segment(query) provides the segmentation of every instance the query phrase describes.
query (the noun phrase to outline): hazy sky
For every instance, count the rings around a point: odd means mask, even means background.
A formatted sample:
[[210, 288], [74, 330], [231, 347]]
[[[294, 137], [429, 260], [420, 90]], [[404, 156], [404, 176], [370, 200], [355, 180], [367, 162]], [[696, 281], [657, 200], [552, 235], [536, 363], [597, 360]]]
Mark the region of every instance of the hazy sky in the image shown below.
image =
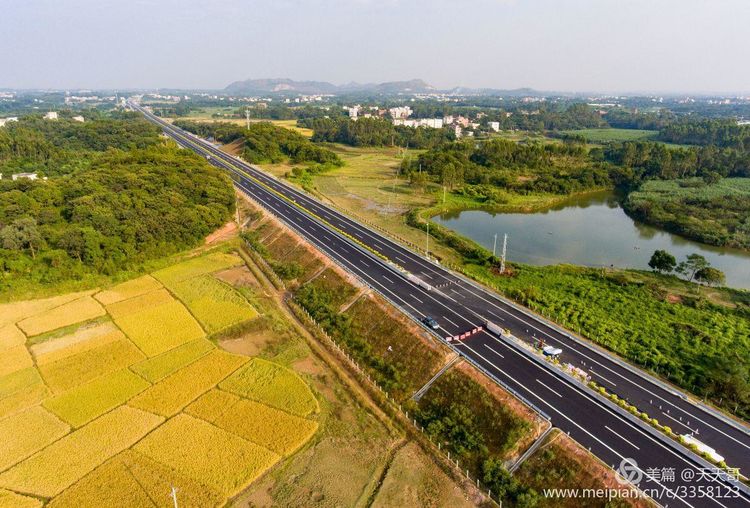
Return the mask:
[[153, 87], [220, 88], [237, 79], [279, 77], [346, 82], [373, 82], [421, 78], [438, 87], [462, 86], [503, 88], [530, 87], [544, 90], [601, 91], [750, 92], [750, 0], [194, 0], [0, 0], [0, 87], [29, 88], [102, 88]]

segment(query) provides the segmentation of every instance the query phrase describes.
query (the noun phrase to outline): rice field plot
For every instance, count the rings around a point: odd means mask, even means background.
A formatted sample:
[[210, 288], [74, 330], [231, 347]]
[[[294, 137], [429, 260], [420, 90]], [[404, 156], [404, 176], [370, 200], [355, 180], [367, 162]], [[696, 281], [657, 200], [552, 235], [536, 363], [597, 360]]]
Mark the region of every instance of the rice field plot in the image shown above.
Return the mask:
[[69, 431], [69, 426], [41, 407], [37, 406], [0, 421], [0, 436], [4, 436], [0, 441], [0, 471], [4, 471], [19, 462], [63, 436]]
[[40, 403], [43, 399], [49, 395], [49, 391], [39, 374], [36, 368], [30, 367], [2, 377], [0, 377], [0, 419], [10, 416]]
[[155, 307], [169, 303], [174, 301], [174, 299], [167, 289], [163, 288], [125, 300], [113, 303], [106, 306], [107, 311], [113, 319], [122, 318], [142, 311], [146, 309]]
[[153, 291], [162, 288], [161, 283], [149, 275], [146, 275], [135, 279], [130, 280], [115, 286], [107, 290], [102, 291], [94, 295], [94, 298], [104, 305], [108, 305]]
[[188, 342], [204, 337], [203, 330], [186, 308], [178, 301], [171, 299], [171, 301], [155, 306], [143, 308], [139, 311], [115, 317], [115, 322], [136, 345], [149, 357], [158, 355]]
[[319, 410], [318, 402], [307, 384], [294, 372], [275, 363], [257, 358], [254, 358], [247, 364], [218, 385], [222, 389], [239, 395], [303, 417]]
[[30, 350], [38, 366], [49, 364], [90, 350], [124, 338], [123, 334], [110, 320], [90, 327], [83, 327], [70, 334], [29, 346]]
[[40, 500], [30, 497], [21, 495], [4, 489], [0, 489], [0, 508], [38, 508], [42, 506], [42, 502]]
[[26, 340], [25, 335], [15, 326], [11, 324], [0, 327], [0, 351], [6, 350], [6, 349], [24, 344]]
[[202, 357], [216, 347], [210, 341], [203, 339], [198, 339], [151, 358], [139, 362], [130, 366], [131, 370], [153, 383], [157, 382], [185, 366]]
[[146, 358], [141, 351], [120, 332], [114, 332], [113, 336], [119, 335], [119, 338], [71, 356], [66, 357], [51, 363], [44, 363], [38, 367], [43, 378], [49, 387], [56, 392], [69, 390], [76, 386], [84, 384], [103, 375], [126, 368], [132, 364]]
[[163, 284], [168, 286], [178, 282], [198, 276], [211, 273], [242, 264], [242, 259], [236, 255], [223, 253], [213, 253], [203, 256], [194, 258], [155, 272], [152, 275]]
[[43, 299], [27, 300], [16, 302], [0, 304], [0, 327], [15, 323], [26, 318], [37, 315], [70, 302], [92, 294], [96, 291], [85, 291], [83, 292], [71, 293]]
[[172, 374], [135, 397], [130, 401], [130, 405], [168, 417], [174, 415], [198, 397], [210, 389], [244, 364], [248, 360], [246, 358], [215, 350]]
[[183, 301], [208, 333], [214, 333], [229, 327], [257, 317], [259, 313], [234, 288], [208, 275], [202, 275], [171, 285], [170, 289]]
[[207, 422], [187, 415], [181, 414], [171, 419], [136, 445], [134, 450], [160, 462], [169, 465], [188, 477], [206, 484], [228, 497], [234, 495], [276, 463], [280, 459], [279, 455], [223, 430]]
[[104, 316], [106, 313], [103, 307], [95, 300], [89, 296], [86, 296], [69, 302], [37, 315], [22, 320], [17, 323], [18, 327], [24, 332], [27, 337], [38, 335], [78, 323], [90, 320], [99, 317]]
[[310, 439], [319, 426], [316, 422], [299, 417], [255, 401], [242, 399], [218, 390], [212, 390], [186, 408], [185, 412], [203, 419], [225, 430], [281, 455], [290, 455]]
[[43, 406], [74, 427], [79, 427], [100, 415], [124, 403], [129, 399], [151, 386], [148, 382], [128, 370], [122, 370], [98, 378], [90, 382], [49, 398], [43, 402]]
[[1, 350], [0, 351], [0, 376], [4, 376], [25, 368], [33, 366], [33, 359], [24, 345], [20, 345]]
[[140, 507], [170, 507], [171, 500], [168, 496], [172, 487], [178, 488], [178, 497], [180, 506], [209, 507], [221, 506], [224, 502], [224, 497], [206, 486], [179, 473], [170, 468], [134, 451], [126, 450], [97, 468], [53, 499], [47, 506], [52, 508], [76, 506], [78, 508], [99, 508], [103, 506]]
[[44, 497], [52, 497], [58, 494], [111, 457], [134, 444], [163, 421], [161, 417], [126, 406], [122, 406], [116, 409], [48, 446], [0, 475], [0, 486]]

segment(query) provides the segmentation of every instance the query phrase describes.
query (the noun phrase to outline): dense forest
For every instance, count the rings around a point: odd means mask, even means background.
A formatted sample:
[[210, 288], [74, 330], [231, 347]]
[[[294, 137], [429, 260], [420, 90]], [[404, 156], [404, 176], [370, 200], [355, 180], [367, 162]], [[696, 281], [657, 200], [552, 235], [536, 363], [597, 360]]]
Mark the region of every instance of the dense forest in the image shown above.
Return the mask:
[[336, 154], [324, 147], [314, 144], [300, 134], [292, 130], [276, 126], [268, 122], [252, 123], [249, 129], [227, 122], [198, 122], [183, 120], [178, 120], [173, 124], [197, 135], [214, 139], [223, 143], [231, 143], [239, 140], [243, 140], [241, 155], [247, 161], [253, 163], [278, 163], [288, 160], [294, 163], [306, 164], [320, 170], [333, 166], [339, 166], [343, 163]]
[[742, 152], [731, 149], [723, 149], [712, 146], [681, 148], [665, 146], [663, 143], [639, 142], [611, 143], [605, 147], [602, 153], [592, 152], [592, 157], [600, 157], [618, 167], [613, 174], [616, 184], [633, 187], [646, 180], [654, 179], [669, 180], [686, 178], [695, 176], [705, 178], [709, 183], [721, 177], [743, 177], [750, 176], [750, 151]]
[[731, 119], [706, 119], [697, 121], [685, 121], [672, 123], [663, 127], [659, 133], [659, 140], [673, 143], [699, 145], [712, 145], [724, 148], [732, 148], [742, 152], [750, 152], [750, 126], [741, 126]]
[[[94, 274], [112, 275], [121, 270], [135, 269], [143, 262], [193, 246], [231, 217], [235, 201], [231, 184], [226, 176], [196, 155], [160, 140], [158, 131], [137, 115], [115, 115], [86, 123], [24, 119], [8, 127], [0, 128], [0, 171], [6, 175], [0, 182], [0, 291], [9, 289], [19, 282], [50, 283], [82, 278]], [[14, 181], [7, 177], [21, 168], [32, 169], [50, 178], [33, 180], [21, 178]]]
[[520, 193], [539, 192], [564, 194], [605, 187], [611, 185], [607, 170], [602, 164], [591, 161], [584, 146], [570, 143], [556, 143], [552, 144], [530, 143], [523, 144], [503, 139], [493, 139], [480, 143], [461, 141], [445, 144], [421, 154], [416, 160], [405, 160], [400, 169], [414, 181], [424, 172], [452, 190], [465, 184], [493, 186]]

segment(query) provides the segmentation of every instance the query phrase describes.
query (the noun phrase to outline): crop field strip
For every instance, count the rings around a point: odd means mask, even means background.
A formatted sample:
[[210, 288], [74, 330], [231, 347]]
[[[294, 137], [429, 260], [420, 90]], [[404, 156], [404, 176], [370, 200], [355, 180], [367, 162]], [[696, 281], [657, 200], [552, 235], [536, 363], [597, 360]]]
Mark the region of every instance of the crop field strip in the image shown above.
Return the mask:
[[[12, 305], [14, 317], [0, 328], [0, 350], [11, 370], [0, 372], [0, 434], [18, 436], [11, 445], [0, 443], [0, 496], [18, 505], [40, 506], [37, 498], [21, 497], [18, 493], [51, 499], [49, 506], [89, 505], [92, 493], [103, 487], [103, 498], [131, 505], [153, 506], [154, 494], [177, 477], [183, 498], [202, 506], [219, 506], [285, 456], [295, 452], [316, 433], [318, 422], [304, 417], [319, 413], [318, 402], [309, 387], [294, 372], [271, 362], [218, 351], [190, 312], [166, 290], [157, 277], [144, 276], [105, 290]], [[238, 256], [213, 254], [172, 266], [158, 274], [161, 280], [178, 289], [188, 305], [195, 306], [200, 292], [208, 288], [209, 311], [229, 313], [215, 326], [222, 327], [255, 318], [258, 314], [234, 288], [209, 274], [237, 265]], [[145, 326], [160, 326], [168, 320], [179, 339], [143, 333]], [[212, 397], [224, 400], [224, 413], [212, 416], [206, 413]], [[14, 324], [24, 322], [26, 330], [41, 331], [39, 342], [24, 344], [28, 337]], [[162, 447], [165, 442], [184, 445], [188, 441], [190, 450], [185, 453]], [[114, 321], [91, 322], [92, 308], [98, 316], [111, 316]], [[207, 465], [202, 460], [209, 452], [217, 464]], [[239, 395], [217, 389], [224, 382]], [[204, 411], [203, 418], [189, 417], [188, 413]]]

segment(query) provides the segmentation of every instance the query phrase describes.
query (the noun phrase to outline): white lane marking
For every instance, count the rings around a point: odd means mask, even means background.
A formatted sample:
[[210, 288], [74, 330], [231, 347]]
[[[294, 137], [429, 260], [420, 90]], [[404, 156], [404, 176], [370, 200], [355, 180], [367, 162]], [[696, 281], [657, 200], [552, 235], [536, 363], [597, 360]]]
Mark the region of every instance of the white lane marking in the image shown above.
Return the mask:
[[359, 259], [360, 263], [368, 267], [369, 267], [371, 266], [362, 259]]
[[663, 411], [661, 413], [668, 418], [669, 418], [685, 428], [686, 428], [692, 432], [697, 434], [699, 433], [697, 429], [693, 429], [686, 425], [685, 423], [678, 420]]
[[422, 275], [430, 279], [432, 279], [434, 278], [430, 275], [424, 272], [420, 272], [420, 275]]
[[389, 283], [394, 284], [394, 281], [388, 278], [387, 276], [383, 275], [383, 278], [389, 282]]
[[[464, 285], [464, 289], [489, 304], [493, 307], [517, 319], [521, 322], [543, 334], [558, 343], [563, 347], [574, 351], [583, 357], [598, 365], [639, 389], [649, 394], [688, 416], [692, 419], [697, 421], [721, 434], [750, 450], [750, 446], [714, 426], [697, 416], [678, 406], [642, 385], [612, 369], [568, 344], [562, 344], [559, 339], [540, 329], [511, 312], [503, 308], [499, 305], [484, 298]], [[601, 357], [607, 359], [604, 354], [592, 349], [592, 351]], [[586, 347], [586, 346], [573, 339], [569, 339], [572, 343]], [[640, 378], [646, 382], [653, 385], [647, 378]], [[541, 326], [547, 326], [540, 323]], [[608, 358], [607, 361], [613, 361]]]
[[460, 297], [464, 299], [467, 298], [459, 292], [452, 288], [450, 288], [451, 291]]
[[505, 358], [504, 355], [503, 355], [496, 351], [492, 349], [489, 345], [485, 343], [484, 346], [491, 352], [503, 359]]
[[412, 294], [410, 292], [409, 295], [417, 301], [422, 304], [424, 304], [424, 302]]
[[634, 444], [609, 427], [605, 425], [604, 428], [608, 430], [617, 436], [621, 439], [635, 448], [635, 449], [640, 450], [640, 448]]
[[[541, 403], [549, 408], [552, 412], [556, 413], [593, 439], [620, 458], [625, 458], [625, 456], [619, 453], [565, 414], [560, 410], [546, 401], [537, 394], [495, 365], [489, 360], [465, 343], [459, 343], [487, 362], [496, 370], [501, 373], [510, 381], [526, 392], [532, 397], [538, 399]], [[672, 450], [657, 441], [638, 427], [632, 426], [631, 428], [642, 434], [678, 458], [692, 467], [694, 467], [690, 462]], [[675, 495], [674, 491], [657, 480], [650, 478], [653, 482], [673, 494], [673, 498], [688, 506], [695, 508], [690, 503]], [[623, 418], [602, 406], [597, 406], [629, 425]], [[516, 351], [509, 345], [503, 344], [508, 350], [521, 356], [521, 354]], [[542, 370], [544, 369], [527, 358], [527, 360], [538, 368]], [[584, 398], [589, 398], [584, 392], [576, 392]], [[723, 507], [724, 505], [712, 499]], [[639, 468], [642, 473], [647, 473]]]
[[453, 321], [448, 318], [444, 315], [441, 315], [441, 317], [454, 326], [458, 329], [460, 329], [460, 326]]
[[617, 386], [616, 383], [613, 382], [607, 378], [596, 372], [592, 369], [590, 367], [589, 372], [590, 372], [595, 376], [607, 382], [613, 386]]
[[541, 385], [546, 388], [551, 392], [561, 398], [563, 398], [563, 396], [558, 392], [541, 381], [537, 378], [535, 378], [535, 381]]

